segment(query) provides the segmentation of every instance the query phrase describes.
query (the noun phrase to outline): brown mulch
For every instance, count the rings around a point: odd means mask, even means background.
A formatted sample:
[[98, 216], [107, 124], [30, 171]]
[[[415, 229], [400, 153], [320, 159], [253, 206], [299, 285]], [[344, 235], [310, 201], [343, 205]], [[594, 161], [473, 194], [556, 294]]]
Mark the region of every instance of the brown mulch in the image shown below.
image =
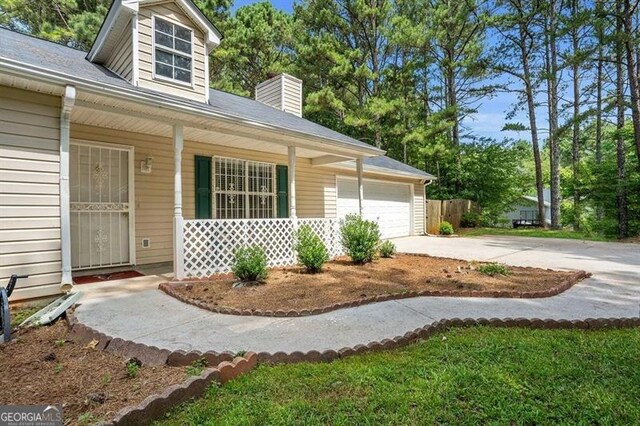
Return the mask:
[[134, 378], [127, 377], [125, 358], [77, 344], [70, 340], [68, 327], [62, 319], [54, 324], [17, 332], [9, 344], [0, 344], [0, 404], [61, 404], [63, 408], [63, 419], [65, 424], [78, 424], [80, 415], [90, 424], [111, 420], [120, 409], [139, 403], [150, 395], [162, 393], [168, 386], [184, 382], [187, 377], [185, 368], [163, 366], [159, 367], [142, 366]]
[[239, 288], [231, 288], [236, 280], [231, 275], [223, 275], [203, 281], [173, 287], [178, 296], [204, 303], [213, 310], [224, 308], [256, 311], [297, 310], [312, 310], [338, 304], [342, 304], [384, 295], [396, 295], [400, 297], [409, 292], [442, 291], [452, 292], [452, 296], [469, 296], [469, 291], [501, 292], [501, 297], [528, 297], [527, 294], [554, 289], [572, 279], [575, 285], [575, 272], [566, 272], [535, 268], [509, 266], [510, 275], [506, 276], [488, 276], [475, 270], [479, 263], [446, 258], [401, 254], [389, 259], [383, 258], [366, 265], [355, 265], [344, 257], [327, 263], [320, 274], [308, 274], [299, 267], [278, 268], [270, 270], [268, 278], [263, 284]]

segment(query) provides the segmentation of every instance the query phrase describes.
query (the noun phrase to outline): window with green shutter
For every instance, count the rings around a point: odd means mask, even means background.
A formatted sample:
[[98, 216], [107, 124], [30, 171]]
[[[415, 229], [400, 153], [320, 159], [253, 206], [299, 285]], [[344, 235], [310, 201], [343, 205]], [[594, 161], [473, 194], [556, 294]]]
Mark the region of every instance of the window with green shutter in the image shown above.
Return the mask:
[[277, 218], [289, 218], [288, 182], [288, 167], [285, 165], [276, 165], [277, 185]]
[[196, 219], [212, 219], [212, 162], [211, 157], [197, 156], [195, 158], [195, 213]]

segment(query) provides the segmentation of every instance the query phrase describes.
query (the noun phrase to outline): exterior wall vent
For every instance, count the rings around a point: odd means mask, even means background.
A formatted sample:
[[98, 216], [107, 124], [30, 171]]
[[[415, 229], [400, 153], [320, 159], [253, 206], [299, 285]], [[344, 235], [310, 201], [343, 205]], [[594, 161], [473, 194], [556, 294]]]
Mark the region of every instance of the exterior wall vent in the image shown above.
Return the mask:
[[280, 74], [257, 85], [255, 91], [255, 98], [256, 100], [272, 107], [295, 115], [301, 118], [302, 114], [302, 80], [287, 74]]

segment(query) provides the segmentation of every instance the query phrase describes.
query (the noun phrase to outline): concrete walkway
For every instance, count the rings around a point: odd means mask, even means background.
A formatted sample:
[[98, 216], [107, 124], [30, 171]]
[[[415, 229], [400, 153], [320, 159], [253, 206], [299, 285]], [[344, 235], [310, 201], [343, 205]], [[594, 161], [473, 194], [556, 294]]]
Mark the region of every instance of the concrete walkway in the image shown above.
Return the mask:
[[76, 310], [79, 321], [108, 335], [169, 349], [231, 351], [245, 350], [275, 352], [284, 352], [335, 349], [395, 337], [440, 319], [459, 317], [492, 318], [518, 317], [552, 319], [581, 319], [601, 317], [632, 317], [640, 315], [640, 245], [630, 244], [587, 242], [568, 240], [503, 237], [458, 238], [408, 237], [395, 241], [400, 251], [421, 253], [472, 260], [493, 260], [517, 266], [534, 266], [561, 269], [582, 269], [593, 273], [593, 277], [580, 283], [561, 295], [545, 299], [438, 298], [426, 297], [383, 302], [309, 317], [293, 318], [275, 318], [232, 316], [211, 313], [180, 302], [157, 290], [141, 288], [122, 297], [98, 297], [94, 292]]

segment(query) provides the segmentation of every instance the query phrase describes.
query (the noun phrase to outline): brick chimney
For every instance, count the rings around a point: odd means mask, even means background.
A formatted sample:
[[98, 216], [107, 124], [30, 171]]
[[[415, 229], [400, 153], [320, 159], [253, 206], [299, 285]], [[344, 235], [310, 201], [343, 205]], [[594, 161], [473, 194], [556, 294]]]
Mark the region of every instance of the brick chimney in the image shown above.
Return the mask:
[[257, 85], [255, 89], [255, 98], [256, 100], [272, 107], [295, 115], [301, 118], [302, 114], [302, 80], [284, 73], [275, 76]]

